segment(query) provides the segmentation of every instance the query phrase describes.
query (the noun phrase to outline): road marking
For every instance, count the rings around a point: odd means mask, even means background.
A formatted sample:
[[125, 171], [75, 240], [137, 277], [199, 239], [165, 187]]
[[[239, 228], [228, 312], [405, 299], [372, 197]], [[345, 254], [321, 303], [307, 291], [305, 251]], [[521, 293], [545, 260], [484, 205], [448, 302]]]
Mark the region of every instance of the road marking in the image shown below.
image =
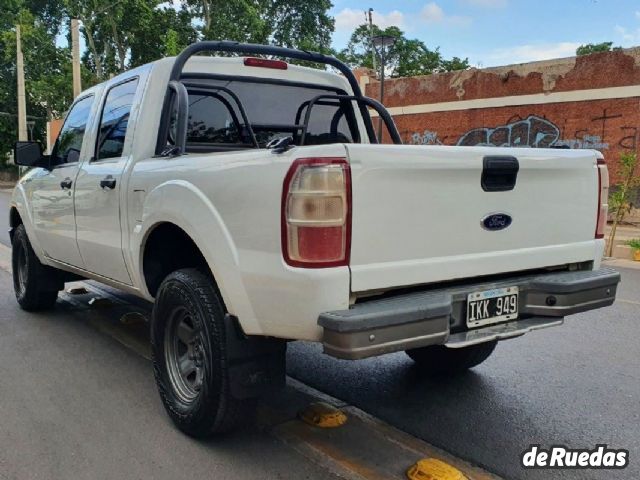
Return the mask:
[[625, 299], [616, 298], [616, 302], [628, 303], [629, 304], [636, 305], [640, 305], [640, 302], [638, 301], [629, 300]]
[[0, 269], [4, 270], [10, 273], [12, 272], [11, 265], [11, 249], [3, 244], [0, 244]]

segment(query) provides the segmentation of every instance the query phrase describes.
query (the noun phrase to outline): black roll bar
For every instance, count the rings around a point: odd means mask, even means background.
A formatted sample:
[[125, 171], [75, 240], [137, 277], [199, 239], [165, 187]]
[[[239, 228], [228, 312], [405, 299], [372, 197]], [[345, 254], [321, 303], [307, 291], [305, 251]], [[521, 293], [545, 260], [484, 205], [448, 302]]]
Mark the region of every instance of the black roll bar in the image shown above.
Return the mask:
[[[367, 106], [374, 107], [382, 117], [379, 107], [386, 111], [379, 102], [369, 99], [363, 95], [357, 80], [349, 67], [337, 58], [319, 53], [269, 45], [251, 44], [224, 40], [226, 41], [203, 41], [192, 44], [184, 49], [176, 58], [170, 74], [170, 81], [180, 81], [186, 62], [195, 54], [206, 51], [211, 52], [223, 52], [256, 55], [268, 55], [330, 65], [342, 73], [347, 80], [353, 93], [353, 100], [358, 101], [359, 110], [363, 119], [370, 143], [379, 143], [373, 125]], [[164, 148], [162, 137], [166, 134], [167, 125], [162, 121], [155, 152], [159, 155]], [[163, 108], [163, 118], [167, 118], [171, 104], [171, 98], [169, 94], [165, 97]], [[397, 133], [394, 125], [393, 130]], [[387, 111], [387, 117], [390, 117]]]
[[348, 95], [342, 95], [322, 94], [315, 97], [310, 100], [305, 113], [305, 118], [303, 122], [304, 127], [301, 135], [300, 146], [304, 145], [307, 133], [312, 108], [319, 101], [325, 99], [332, 99], [340, 102], [345, 101], [357, 101], [361, 108], [371, 107], [378, 113], [384, 122], [394, 144], [402, 144], [402, 139], [391, 116], [381, 103], [373, 99], [362, 96], [360, 97]]
[[[177, 108], [176, 131], [175, 148], [179, 149], [175, 153], [179, 155], [186, 153], [186, 142], [187, 124], [188, 120], [187, 116], [188, 106], [188, 93], [184, 84], [178, 81], [169, 81], [169, 91], [175, 95]], [[171, 103], [172, 95], [169, 93], [169, 106]], [[159, 154], [163, 152], [156, 152]]]

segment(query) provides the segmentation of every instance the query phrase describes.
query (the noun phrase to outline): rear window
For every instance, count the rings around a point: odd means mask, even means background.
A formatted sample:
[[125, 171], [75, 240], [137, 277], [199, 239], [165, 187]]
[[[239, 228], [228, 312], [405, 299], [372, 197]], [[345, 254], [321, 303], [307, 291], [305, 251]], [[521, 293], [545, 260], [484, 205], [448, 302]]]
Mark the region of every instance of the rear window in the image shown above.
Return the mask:
[[[189, 95], [189, 113], [187, 137], [187, 145], [201, 148], [221, 146], [225, 147], [252, 148], [254, 144], [246, 120], [247, 119], [260, 147], [277, 138], [292, 136], [295, 144], [302, 144], [302, 127], [310, 100], [319, 95], [346, 94], [342, 91], [314, 86], [269, 83], [247, 80], [198, 79], [185, 81]], [[352, 102], [324, 99], [312, 106], [304, 145], [359, 142], [357, 127]]]

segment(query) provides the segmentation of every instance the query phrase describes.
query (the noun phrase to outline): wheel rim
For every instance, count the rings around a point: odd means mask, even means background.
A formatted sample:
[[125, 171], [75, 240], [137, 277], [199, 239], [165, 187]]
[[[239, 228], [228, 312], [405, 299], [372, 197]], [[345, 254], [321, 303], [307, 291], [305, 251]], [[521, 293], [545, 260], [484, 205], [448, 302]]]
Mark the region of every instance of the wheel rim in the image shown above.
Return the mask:
[[204, 351], [201, 331], [197, 327], [190, 313], [183, 307], [178, 307], [170, 315], [165, 336], [165, 359], [170, 382], [174, 391], [181, 401], [188, 403], [193, 401], [198, 395], [202, 387], [204, 372]]
[[26, 253], [24, 248], [20, 247], [16, 251], [17, 256], [17, 260], [16, 264], [17, 270], [17, 285], [19, 293], [21, 294], [25, 291], [27, 282], [27, 258]]

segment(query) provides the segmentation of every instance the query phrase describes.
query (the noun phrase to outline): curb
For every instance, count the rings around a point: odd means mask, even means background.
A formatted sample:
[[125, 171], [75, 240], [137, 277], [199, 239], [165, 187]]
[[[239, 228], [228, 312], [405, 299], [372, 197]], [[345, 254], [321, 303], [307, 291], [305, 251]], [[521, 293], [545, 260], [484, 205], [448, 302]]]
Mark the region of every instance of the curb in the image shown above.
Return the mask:
[[610, 267], [619, 268], [625, 268], [629, 269], [640, 270], [640, 262], [631, 260], [610, 257], [606, 257], [602, 262], [602, 264]]

